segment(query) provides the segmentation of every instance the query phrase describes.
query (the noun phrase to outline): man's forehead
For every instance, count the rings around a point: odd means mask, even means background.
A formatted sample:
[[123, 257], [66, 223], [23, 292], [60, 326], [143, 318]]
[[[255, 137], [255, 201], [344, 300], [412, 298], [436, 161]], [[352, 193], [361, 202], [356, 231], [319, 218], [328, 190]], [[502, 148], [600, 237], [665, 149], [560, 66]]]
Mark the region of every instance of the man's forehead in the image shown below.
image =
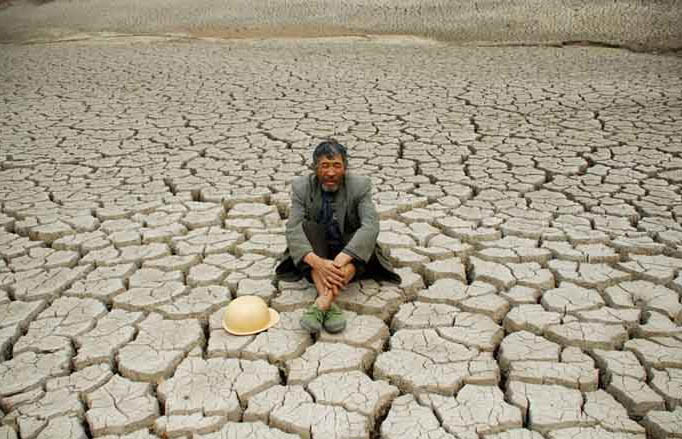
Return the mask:
[[318, 163], [327, 162], [343, 162], [343, 158], [341, 154], [337, 154], [333, 156], [323, 156], [319, 157], [318, 162]]

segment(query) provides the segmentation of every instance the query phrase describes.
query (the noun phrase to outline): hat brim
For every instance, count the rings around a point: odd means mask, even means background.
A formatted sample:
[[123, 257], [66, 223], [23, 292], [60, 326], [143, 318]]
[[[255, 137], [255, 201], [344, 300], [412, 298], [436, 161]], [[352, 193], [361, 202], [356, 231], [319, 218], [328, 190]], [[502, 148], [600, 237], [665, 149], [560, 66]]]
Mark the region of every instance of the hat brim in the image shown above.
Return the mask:
[[233, 335], [252, 335], [266, 330], [277, 324], [280, 320], [280, 314], [275, 310], [269, 307], [269, 311], [270, 317], [269, 322], [262, 328], [256, 330], [243, 332], [239, 331], [229, 328], [224, 319], [223, 320], [223, 328], [229, 333]]

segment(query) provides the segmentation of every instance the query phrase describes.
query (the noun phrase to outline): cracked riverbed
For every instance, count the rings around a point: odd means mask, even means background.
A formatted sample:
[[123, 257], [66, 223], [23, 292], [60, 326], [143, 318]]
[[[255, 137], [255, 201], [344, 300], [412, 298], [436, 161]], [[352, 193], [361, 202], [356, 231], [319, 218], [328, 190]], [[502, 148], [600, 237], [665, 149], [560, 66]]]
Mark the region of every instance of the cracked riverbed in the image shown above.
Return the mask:
[[[401, 39], [340, 38], [319, 40], [247, 40], [227, 42], [132, 40], [113, 45], [91, 42], [3, 46], [0, 56], [0, 300], [0, 437], [26, 439], [272, 438], [283, 439], [437, 438], [452, 439], [675, 438], [682, 434], [682, 58], [591, 47], [459, 47]], [[315, 294], [307, 282], [272, 284], [274, 263], [285, 247], [284, 226], [289, 210], [289, 182], [309, 171], [312, 145], [331, 135], [349, 147], [350, 171], [371, 176], [382, 226], [378, 241], [404, 278], [400, 286], [369, 281], [352, 284], [338, 299], [349, 320], [344, 333], [313, 338], [299, 328], [298, 319]], [[281, 313], [280, 324], [255, 336], [235, 337], [221, 329], [222, 310], [234, 297], [257, 294]]]

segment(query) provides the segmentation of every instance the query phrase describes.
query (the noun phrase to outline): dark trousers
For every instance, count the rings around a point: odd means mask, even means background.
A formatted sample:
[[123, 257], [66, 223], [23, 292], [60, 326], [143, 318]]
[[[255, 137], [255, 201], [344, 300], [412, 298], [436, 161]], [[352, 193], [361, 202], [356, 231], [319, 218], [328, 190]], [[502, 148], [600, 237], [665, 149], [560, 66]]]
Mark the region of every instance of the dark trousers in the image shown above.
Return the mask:
[[[315, 254], [320, 257], [333, 260], [339, 252], [331, 248], [326, 236], [326, 225], [306, 220], [303, 224], [303, 229], [312, 247]], [[365, 264], [360, 261], [354, 260], [353, 263], [357, 272], [352, 280], [359, 278], [365, 271]], [[311, 268], [308, 264], [302, 263], [299, 268], [308, 281], [312, 282], [311, 272]]]

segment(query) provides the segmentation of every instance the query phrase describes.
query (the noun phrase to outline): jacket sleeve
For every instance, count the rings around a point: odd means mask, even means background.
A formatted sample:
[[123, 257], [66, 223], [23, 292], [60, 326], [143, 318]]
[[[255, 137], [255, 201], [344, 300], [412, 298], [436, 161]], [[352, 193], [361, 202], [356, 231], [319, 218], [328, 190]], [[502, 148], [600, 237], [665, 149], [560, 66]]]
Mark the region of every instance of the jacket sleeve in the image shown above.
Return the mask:
[[363, 185], [359, 198], [358, 207], [358, 214], [360, 221], [360, 226], [346, 246], [344, 250], [348, 250], [348, 253], [356, 257], [360, 258], [363, 262], [367, 263], [373, 254], [379, 232], [379, 219], [372, 197], [372, 190], [371, 181], [368, 177], [367, 183]]
[[306, 191], [304, 185], [299, 182], [293, 181], [291, 187], [291, 198], [292, 202], [289, 217], [286, 226], [286, 239], [289, 252], [294, 264], [299, 267], [304, 256], [313, 250], [311, 245], [303, 229], [303, 222], [305, 219], [305, 208], [304, 197]]

